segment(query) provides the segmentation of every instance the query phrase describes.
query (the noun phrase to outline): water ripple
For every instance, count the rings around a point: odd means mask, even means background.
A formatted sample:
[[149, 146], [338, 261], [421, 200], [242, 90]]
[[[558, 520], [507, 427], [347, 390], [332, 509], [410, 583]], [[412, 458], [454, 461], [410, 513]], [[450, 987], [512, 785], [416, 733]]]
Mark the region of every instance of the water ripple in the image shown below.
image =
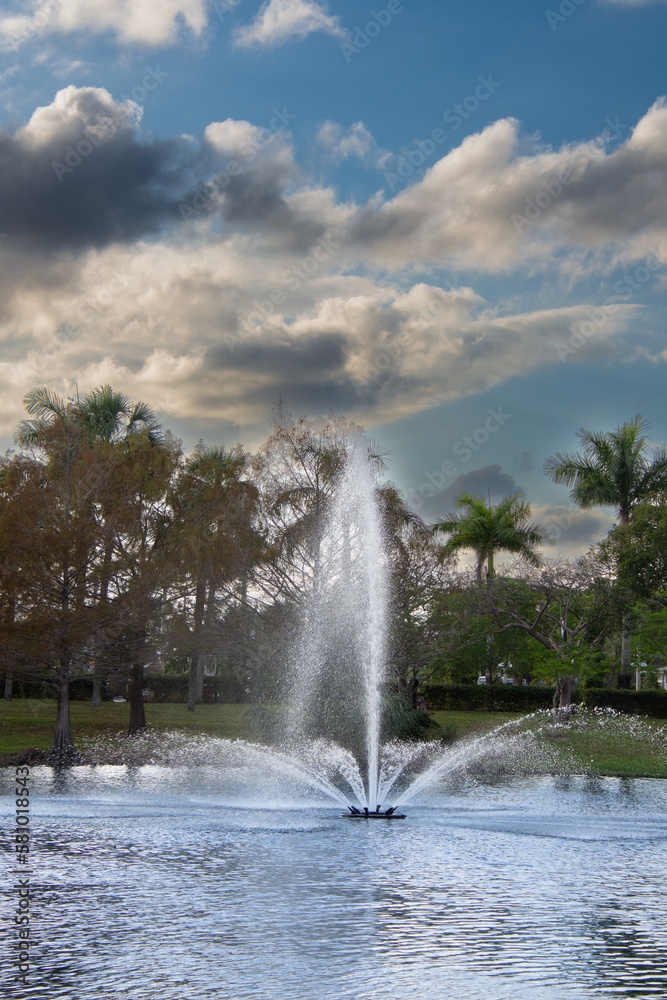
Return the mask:
[[[665, 870], [667, 859], [667, 783], [645, 781], [634, 784], [630, 794], [615, 780], [599, 782], [593, 793], [582, 778], [564, 788], [550, 778], [499, 781], [424, 799], [402, 823], [348, 823], [321, 805], [295, 811], [232, 808], [214, 796], [174, 794], [162, 779], [152, 794], [98, 774], [70, 793], [54, 792], [46, 780], [32, 802], [34, 847], [31, 922], [36, 944], [30, 987], [17, 986], [6, 976], [3, 995], [21, 1000], [190, 1000], [397, 1000], [577, 1000], [619, 997], [667, 997], [667, 950]], [[11, 893], [4, 892], [3, 911], [11, 913]], [[12, 801], [2, 797], [0, 804], [6, 812]]]

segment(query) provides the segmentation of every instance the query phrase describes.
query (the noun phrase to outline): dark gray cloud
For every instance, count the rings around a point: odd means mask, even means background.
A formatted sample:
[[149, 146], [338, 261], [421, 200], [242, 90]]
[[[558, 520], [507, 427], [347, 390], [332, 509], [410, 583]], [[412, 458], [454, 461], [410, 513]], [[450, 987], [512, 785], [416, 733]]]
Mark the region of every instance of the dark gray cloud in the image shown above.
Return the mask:
[[208, 350], [205, 360], [206, 369], [246, 370], [258, 374], [270, 374], [278, 377], [285, 375], [295, 382], [303, 379], [328, 382], [343, 370], [346, 350], [346, 339], [343, 334], [322, 334], [290, 339], [286, 338], [282, 332], [274, 339], [271, 335], [260, 338], [256, 337], [243, 341], [219, 345]]
[[113, 102], [104, 90], [68, 88], [60, 93], [51, 107], [39, 109], [25, 128], [12, 135], [0, 134], [0, 217], [14, 249], [76, 249], [129, 241], [157, 232], [166, 217], [174, 211], [179, 183], [177, 168], [185, 150], [181, 140], [143, 142], [134, 126], [131, 104]]
[[518, 492], [522, 489], [511, 474], [503, 470], [499, 464], [491, 464], [459, 474], [445, 489], [447, 478], [439, 473], [427, 474], [424, 482], [418, 488], [408, 490], [406, 497], [408, 503], [427, 521], [441, 520], [448, 514], [457, 511], [457, 498], [463, 493], [470, 493], [486, 500], [490, 494], [491, 503], [495, 505], [508, 494]]
[[440, 498], [444, 503], [449, 505], [447, 509], [454, 509], [457, 499], [461, 493], [471, 493], [486, 499], [490, 493], [492, 505], [496, 503], [509, 493], [514, 493], [521, 489], [517, 484], [512, 475], [502, 470], [501, 466], [497, 464], [492, 464], [460, 474], [447, 490], [440, 494]]
[[311, 245], [327, 228], [318, 217], [291, 207], [284, 192], [298, 175], [283, 131], [244, 156], [215, 146], [205, 136], [200, 143], [184, 136], [163, 140], [143, 136], [138, 127], [140, 108], [131, 101], [115, 101], [105, 89], [69, 87], [59, 92], [51, 105], [36, 109], [28, 125], [12, 134], [0, 133], [0, 219], [16, 250], [39, 250], [100, 248], [114, 242], [129, 242], [158, 233], [164, 226], [177, 227], [190, 220], [216, 216], [233, 229], [261, 229], [283, 247], [296, 252]]

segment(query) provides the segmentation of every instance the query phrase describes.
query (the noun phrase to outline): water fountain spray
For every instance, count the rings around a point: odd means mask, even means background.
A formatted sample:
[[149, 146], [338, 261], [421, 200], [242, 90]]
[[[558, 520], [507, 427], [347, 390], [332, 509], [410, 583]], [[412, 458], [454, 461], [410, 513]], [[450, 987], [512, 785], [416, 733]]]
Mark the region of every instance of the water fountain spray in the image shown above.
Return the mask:
[[394, 809], [381, 811], [378, 796], [380, 769], [380, 739], [383, 689], [386, 679], [386, 634], [388, 622], [388, 563], [367, 440], [360, 437], [353, 447], [317, 536], [312, 591], [306, 596], [301, 634], [294, 659], [294, 676], [290, 699], [288, 734], [293, 744], [303, 737], [323, 734], [304, 731], [316, 716], [326, 735], [335, 737], [336, 725], [345, 727], [344, 715], [357, 712], [363, 733], [360, 749], [365, 759], [363, 799], [358, 806], [349, 806], [351, 818], [380, 817], [395, 818]]

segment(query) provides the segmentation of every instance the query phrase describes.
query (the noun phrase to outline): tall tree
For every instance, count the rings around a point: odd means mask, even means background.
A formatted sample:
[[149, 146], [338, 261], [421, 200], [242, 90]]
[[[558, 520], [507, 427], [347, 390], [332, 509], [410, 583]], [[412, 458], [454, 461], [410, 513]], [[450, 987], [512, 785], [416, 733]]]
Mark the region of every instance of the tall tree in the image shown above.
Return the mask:
[[258, 497], [257, 488], [247, 479], [248, 457], [240, 448], [205, 447], [200, 444], [181, 470], [173, 492], [172, 503], [174, 527], [180, 534], [181, 573], [191, 592], [191, 600], [184, 595], [184, 606], [190, 609], [191, 634], [188, 710], [192, 712], [202, 697], [206, 625], [211, 626], [216, 614], [216, 590], [223, 585], [228, 598], [235, 581], [239, 584], [244, 597], [248, 565], [253, 563], [252, 551], [258, 550], [259, 542], [252, 525]]
[[598, 656], [613, 629], [613, 616], [610, 599], [610, 585], [605, 566], [593, 555], [571, 563], [561, 559], [527, 571], [519, 564], [498, 578], [492, 588], [470, 588], [471, 608], [486, 617], [495, 631], [500, 634], [518, 630], [531, 637], [543, 650], [542, 662], [549, 665], [549, 679], [556, 682], [554, 706], [569, 711], [573, 686], [592, 656]]
[[[22, 421], [17, 431], [17, 442], [25, 446], [37, 444], [47, 428], [67, 417], [76, 421], [92, 448], [97, 443], [105, 443], [111, 446], [123, 446], [131, 435], [142, 431], [153, 444], [161, 440], [162, 433], [155, 414], [148, 404], [142, 401], [133, 401], [123, 393], [114, 391], [110, 385], [106, 384], [95, 388], [77, 399], [66, 402], [45, 387], [34, 388], [25, 396], [24, 403], [32, 419]], [[107, 603], [113, 544], [112, 533], [108, 526], [116, 499], [114, 491], [107, 491], [104, 495], [101, 524], [105, 535], [98, 598], [102, 605]], [[101, 702], [98, 675], [103, 666], [100, 643], [94, 651], [95, 672], [93, 676], [93, 705], [98, 707]]]
[[520, 499], [521, 493], [507, 495], [495, 508], [482, 499], [470, 493], [463, 493], [457, 500], [457, 505], [465, 509], [459, 514], [453, 514], [432, 526], [432, 531], [452, 535], [442, 549], [445, 555], [453, 554], [461, 550], [472, 549], [477, 556], [476, 571], [478, 582], [482, 584], [482, 572], [485, 562], [487, 567], [487, 582], [491, 582], [495, 574], [494, 560], [497, 553], [508, 552], [519, 556], [533, 566], [540, 566], [540, 559], [534, 550], [549, 539], [548, 532], [542, 526], [530, 522], [531, 510], [530, 504]]
[[[272, 603], [276, 598], [299, 602], [302, 595], [318, 584], [324, 521], [350, 450], [362, 435], [362, 429], [340, 416], [314, 419], [300, 418], [296, 420], [279, 403], [274, 410], [273, 433], [254, 461], [254, 477], [262, 496], [260, 526], [266, 541], [266, 558], [255, 568], [254, 581]], [[381, 460], [378, 454], [372, 457], [378, 464]]]
[[101, 538], [96, 502], [105, 480], [105, 470], [88, 444], [74, 405], [64, 405], [53, 419], [33, 425], [31, 432], [31, 454], [14, 456], [8, 465], [14, 475], [15, 528], [20, 549], [21, 595], [20, 629], [24, 648], [32, 662], [39, 662], [55, 671], [58, 703], [56, 723], [50, 754], [55, 759], [69, 759], [74, 752], [69, 709], [69, 684], [72, 672], [78, 663], [87, 662], [90, 636], [95, 632], [94, 603], [91, 599], [93, 569]]
[[105, 490], [100, 503], [104, 516], [102, 531], [105, 550], [108, 545], [113, 556], [108, 567], [103, 557], [98, 563], [98, 573], [107, 589], [107, 601], [97, 602], [104, 625], [99, 633], [111, 659], [116, 659], [116, 668], [129, 673], [130, 734], [139, 732], [146, 724], [143, 700], [143, 675], [162, 625], [167, 599], [179, 570], [178, 541], [172, 530], [169, 497], [180, 456], [180, 445], [168, 435], [157, 441], [148, 428], [125, 436], [120, 442], [97, 442], [97, 448], [109, 471]]
[[[482, 571], [486, 562], [486, 585], [491, 588], [495, 574], [494, 560], [497, 553], [506, 552], [517, 555], [533, 566], [540, 566], [540, 559], [534, 550], [549, 539], [548, 532], [542, 526], [530, 522], [531, 510], [530, 504], [520, 499], [521, 493], [509, 494], [495, 507], [471, 493], [462, 493], [456, 504], [465, 509], [459, 514], [453, 514], [433, 526], [431, 530], [451, 535], [450, 540], [443, 546], [443, 556], [451, 555], [461, 550], [473, 549], [477, 557], [476, 575], [479, 586], [483, 584]], [[486, 682], [491, 682], [498, 657], [494, 652], [493, 635], [488, 635], [487, 640]]]
[[[598, 432], [582, 429], [577, 434], [583, 446], [583, 451], [558, 453], [545, 461], [544, 470], [553, 482], [571, 486], [570, 497], [581, 509], [602, 506], [615, 508], [621, 525], [629, 525], [635, 506], [667, 490], [667, 450], [664, 446], [649, 453], [645, 433], [650, 425], [638, 414], [630, 421], [609, 432]], [[631, 627], [627, 609], [623, 617], [620, 687], [628, 687], [630, 680], [631, 646]]]

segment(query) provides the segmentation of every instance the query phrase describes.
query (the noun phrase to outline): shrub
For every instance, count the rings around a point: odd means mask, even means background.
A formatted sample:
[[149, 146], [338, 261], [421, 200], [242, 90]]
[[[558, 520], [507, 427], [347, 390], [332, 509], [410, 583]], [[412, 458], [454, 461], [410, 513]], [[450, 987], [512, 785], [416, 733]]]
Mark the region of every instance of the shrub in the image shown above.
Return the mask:
[[643, 690], [637, 691], [603, 688], [598, 689], [589, 689], [582, 693], [581, 700], [586, 707], [609, 708], [628, 714], [635, 714], [644, 715], [656, 718], [667, 718], [667, 692], [663, 691]]
[[489, 711], [532, 711], [542, 708], [551, 707], [555, 688], [540, 686], [507, 685], [503, 684], [493, 685], [462, 684], [458, 685], [428, 685], [423, 688], [423, 693], [430, 710]]

